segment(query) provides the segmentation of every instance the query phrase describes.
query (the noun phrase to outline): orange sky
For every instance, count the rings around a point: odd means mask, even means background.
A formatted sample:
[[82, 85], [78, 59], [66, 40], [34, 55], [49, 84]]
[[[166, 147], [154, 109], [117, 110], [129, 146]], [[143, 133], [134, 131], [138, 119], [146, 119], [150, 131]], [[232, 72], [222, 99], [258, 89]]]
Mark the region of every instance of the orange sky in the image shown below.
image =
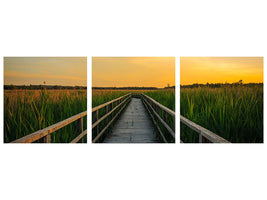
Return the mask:
[[147, 87], [166, 87], [169, 83], [171, 86], [175, 85], [175, 57], [92, 57], [92, 87], [126, 87], [130, 86]]
[[263, 82], [263, 57], [180, 57], [180, 79], [181, 85], [191, 84], [196, 83], [201, 83], [206, 84], [207, 82], [212, 83], [225, 83], [226, 81], [229, 83], [237, 82], [242, 79], [244, 83], [256, 82], [255, 83]]
[[39, 85], [44, 83], [45, 80], [46, 85], [51, 85], [74, 86], [87, 86], [87, 57], [4, 57], [4, 84], [9, 85], [9, 84], [18, 85]]

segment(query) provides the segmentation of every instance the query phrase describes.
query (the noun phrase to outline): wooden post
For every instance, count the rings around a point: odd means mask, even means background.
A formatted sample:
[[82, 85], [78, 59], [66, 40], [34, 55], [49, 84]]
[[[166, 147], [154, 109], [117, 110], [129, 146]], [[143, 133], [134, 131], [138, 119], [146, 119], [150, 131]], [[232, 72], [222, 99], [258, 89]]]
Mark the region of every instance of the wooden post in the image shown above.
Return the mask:
[[44, 137], [44, 143], [51, 143], [51, 134], [48, 134], [48, 135]]
[[[111, 120], [112, 118], [113, 120], [114, 112], [112, 112], [111, 116]], [[111, 111], [113, 108], [113, 101], [111, 104]]]
[[[83, 131], [83, 117], [81, 117], [81, 118], [77, 120], [77, 124], [78, 122], [77, 127], [78, 132], [80, 135]], [[82, 137], [81, 141], [83, 144], [84, 141], [83, 137]]]
[[[98, 121], [98, 111], [100, 110], [96, 110], [95, 113], [95, 121]], [[97, 125], [96, 128], [96, 137], [98, 135], [99, 131], [99, 125]]]
[[166, 117], [167, 113], [163, 110], [162, 109], [163, 115], [163, 119], [168, 125], [167, 120], [167, 115]]
[[174, 131], [175, 133], [175, 128], [176, 120], [174, 116], [173, 120], [174, 118], [173, 124], [174, 122]]
[[[109, 120], [109, 115], [105, 120], [105, 126], [108, 124]], [[105, 114], [109, 113], [108, 112], [108, 107], [110, 105], [108, 105], [106, 106], [105, 107]]]
[[199, 143], [203, 143], [203, 138], [202, 134], [199, 134]]

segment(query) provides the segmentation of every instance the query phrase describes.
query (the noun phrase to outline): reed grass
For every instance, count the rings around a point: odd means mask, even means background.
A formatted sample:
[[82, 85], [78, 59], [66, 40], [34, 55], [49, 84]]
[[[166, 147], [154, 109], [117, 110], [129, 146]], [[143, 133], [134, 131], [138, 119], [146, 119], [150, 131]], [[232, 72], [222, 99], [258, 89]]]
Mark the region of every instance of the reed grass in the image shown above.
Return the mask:
[[128, 90], [92, 90], [92, 108], [93, 108], [97, 106], [112, 100], [127, 94], [131, 92]]
[[[8, 143], [36, 131], [47, 127], [86, 110], [87, 108], [87, 90], [47, 90], [44, 89], [40, 90], [4, 90], [4, 141]], [[51, 134], [51, 142], [56, 143], [68, 143], [78, 135], [75, 122]], [[86, 117], [84, 117], [84, 128], [85, 130], [87, 125], [86, 121]]]
[[[231, 142], [236, 143], [263, 143], [263, 87], [259, 86], [249, 87], [240, 85], [242, 86], [215, 88], [204, 87], [200, 88], [181, 88], [180, 93], [180, 106], [181, 114], [185, 117]], [[198, 142], [198, 134], [195, 133], [187, 128], [181, 122], [181, 139], [185, 142]]]
[[161, 104], [174, 111], [175, 111], [175, 90], [173, 89], [166, 89], [162, 90], [153, 90], [145, 92], [143, 93], [152, 98]]

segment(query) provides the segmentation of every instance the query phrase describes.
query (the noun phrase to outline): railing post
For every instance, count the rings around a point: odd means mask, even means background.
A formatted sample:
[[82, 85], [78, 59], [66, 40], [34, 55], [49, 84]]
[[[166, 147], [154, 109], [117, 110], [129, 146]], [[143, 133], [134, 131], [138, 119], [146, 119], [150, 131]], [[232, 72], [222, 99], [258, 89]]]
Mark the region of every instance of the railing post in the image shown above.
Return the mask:
[[[112, 118], [113, 120], [114, 112], [112, 112], [111, 116], [111, 120]], [[113, 108], [113, 101], [111, 104], [111, 111]]]
[[167, 113], [163, 110], [162, 109], [163, 115], [163, 119], [167, 124], [167, 115], [166, 117]]
[[[157, 105], [152, 102], [154, 106], [154, 110], [155, 110], [158, 115], [159, 113], [158, 114], [158, 109], [159, 109]], [[157, 123], [159, 123], [159, 121], [161, 120], [157, 119]]]
[[[105, 120], [105, 126], [108, 124], [109, 120], [109, 115]], [[105, 114], [109, 113], [108, 112], [108, 107], [110, 105], [108, 105], [106, 106], [105, 107]]]
[[51, 134], [48, 134], [48, 135], [44, 137], [44, 143], [51, 143]]
[[203, 143], [203, 138], [202, 134], [199, 134], [199, 143]]
[[[80, 135], [83, 131], [83, 117], [81, 117], [81, 118], [77, 120], [78, 125], [77, 126], [78, 133], [80, 133]], [[81, 142], [83, 143], [84, 141], [82, 136]]]
[[[100, 110], [96, 110], [95, 113], [95, 122], [98, 121], [98, 111]], [[97, 125], [96, 128], [96, 137], [98, 135], [99, 131], [99, 125]]]

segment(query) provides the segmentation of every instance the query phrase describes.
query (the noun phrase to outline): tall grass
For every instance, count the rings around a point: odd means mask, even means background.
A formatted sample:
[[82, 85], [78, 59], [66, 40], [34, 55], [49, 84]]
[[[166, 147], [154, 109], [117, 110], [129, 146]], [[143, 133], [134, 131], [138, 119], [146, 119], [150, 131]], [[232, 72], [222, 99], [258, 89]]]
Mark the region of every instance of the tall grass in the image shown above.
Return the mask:
[[[80, 91], [72, 90], [44, 90], [4, 90], [4, 142], [10, 142], [36, 131], [56, 123], [86, 110], [87, 108], [87, 99], [86, 90], [78, 90]], [[78, 135], [75, 122], [57, 131], [51, 135], [51, 141], [58, 143], [70, 142], [73, 139]], [[84, 120], [84, 127], [86, 130], [86, 117]]]
[[112, 100], [127, 94], [131, 92], [132, 91], [124, 90], [92, 90], [92, 108], [93, 108], [97, 106]]
[[[231, 142], [238, 143], [259, 143], [263, 142], [263, 87], [261, 86], [250, 87], [242, 86], [238, 86], [236, 87], [210, 88], [205, 87], [203, 88], [181, 88], [180, 97], [180, 103], [181, 115], [221, 136]], [[198, 134], [194, 133], [187, 128], [181, 122], [181, 139], [185, 142], [197, 142], [198, 138]]]
[[157, 90], [144, 92], [144, 94], [152, 98], [163, 105], [174, 111], [175, 111], [175, 90], [173, 89], [170, 89], [166, 90]]

